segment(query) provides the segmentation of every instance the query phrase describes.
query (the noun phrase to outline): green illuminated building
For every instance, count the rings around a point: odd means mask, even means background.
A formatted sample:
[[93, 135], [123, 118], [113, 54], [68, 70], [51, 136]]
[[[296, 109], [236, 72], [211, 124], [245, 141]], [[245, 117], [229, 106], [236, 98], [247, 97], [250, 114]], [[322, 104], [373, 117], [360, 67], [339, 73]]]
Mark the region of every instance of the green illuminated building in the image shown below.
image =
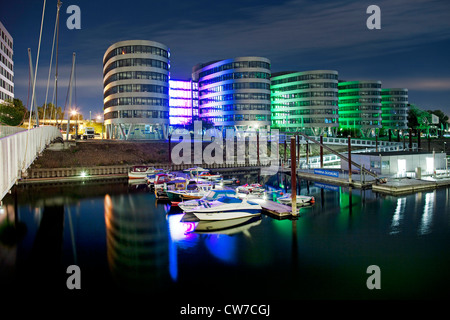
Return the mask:
[[310, 135], [316, 136], [324, 134], [331, 135], [335, 135], [338, 125], [338, 72], [331, 70], [313, 70], [315, 71], [297, 72], [282, 72], [272, 74], [271, 83], [271, 98], [272, 128], [278, 129], [282, 132], [301, 132]]
[[409, 128], [407, 126], [408, 106], [408, 90], [404, 88], [384, 88], [381, 90], [382, 104], [382, 125], [383, 129], [388, 130], [390, 129], [397, 133], [401, 130], [405, 130]]
[[349, 81], [347, 82], [339, 82], [338, 86], [339, 104], [339, 122], [340, 130], [347, 130], [357, 136], [367, 137], [371, 137], [377, 134], [382, 125], [382, 108], [381, 85], [381, 81]]

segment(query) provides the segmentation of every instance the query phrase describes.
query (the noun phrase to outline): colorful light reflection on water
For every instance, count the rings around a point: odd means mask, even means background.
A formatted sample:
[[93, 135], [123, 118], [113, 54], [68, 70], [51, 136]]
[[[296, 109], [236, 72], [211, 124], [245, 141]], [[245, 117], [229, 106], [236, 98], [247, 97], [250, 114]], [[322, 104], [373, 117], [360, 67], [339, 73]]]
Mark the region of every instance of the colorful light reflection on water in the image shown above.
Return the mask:
[[[86, 186], [84, 190], [68, 187], [22, 189], [18, 194], [16, 215], [12, 195], [5, 200], [0, 221], [3, 227], [8, 216], [10, 226], [16, 218], [27, 230], [15, 245], [5, 247], [4, 238], [0, 238], [1, 253], [16, 259], [1, 259], [3, 280], [12, 271], [18, 279], [24, 275], [19, 267], [29, 264], [31, 252], [46, 245], [39, 233], [55, 213], [64, 214], [63, 239], [56, 254], [61, 254], [62, 266], [78, 263], [85, 274], [83, 284], [86, 291], [107, 288], [113, 290], [141, 290], [155, 294], [168, 293], [172, 295], [203, 286], [221, 288], [221, 296], [231, 291], [237, 296], [263, 298], [273, 291], [282, 292], [294, 298], [373, 298], [373, 294], [365, 289], [366, 267], [372, 264], [379, 265], [383, 273], [383, 291], [376, 297], [389, 298], [408, 298], [435, 297], [450, 284], [450, 280], [442, 277], [450, 267], [450, 213], [448, 208], [450, 188], [398, 197], [376, 195], [369, 191], [338, 189], [312, 183], [306, 186], [304, 180], [298, 194], [311, 194], [317, 199], [313, 206], [301, 208], [300, 218], [296, 221], [279, 220], [263, 215], [260, 219], [224, 224], [182, 221], [183, 213], [166, 203], [156, 202], [153, 194], [144, 189], [113, 186]], [[207, 297], [207, 291], [195, 290], [196, 297]], [[274, 178], [271, 191], [277, 191], [278, 182]]]

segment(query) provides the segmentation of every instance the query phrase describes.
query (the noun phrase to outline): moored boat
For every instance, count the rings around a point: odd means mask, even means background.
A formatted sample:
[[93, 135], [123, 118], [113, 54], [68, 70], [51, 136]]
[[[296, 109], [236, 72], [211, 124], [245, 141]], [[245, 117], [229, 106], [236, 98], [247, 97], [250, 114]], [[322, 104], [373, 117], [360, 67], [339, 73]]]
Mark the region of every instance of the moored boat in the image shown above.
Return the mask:
[[144, 179], [146, 178], [148, 174], [152, 174], [154, 173], [156, 169], [154, 167], [150, 166], [132, 166], [128, 173], [128, 178], [131, 179]]
[[211, 202], [204, 202], [200, 205], [191, 209], [186, 210], [185, 212], [194, 214], [199, 220], [224, 220], [240, 218], [252, 216], [257, 216], [261, 214], [262, 207], [258, 203], [247, 200], [234, 197], [229, 197], [225, 196]]
[[194, 208], [205, 202], [210, 202], [216, 200], [221, 197], [226, 196], [231, 197], [235, 197], [236, 195], [235, 191], [230, 189], [216, 190], [218, 189], [212, 189], [203, 197], [197, 200], [192, 200], [184, 201], [178, 204], [180, 208], [184, 211]]
[[[155, 185], [155, 194], [157, 199], [161, 199], [173, 201], [176, 201], [177, 199], [182, 200], [179, 198], [174, 198], [179, 196], [177, 192], [180, 191], [186, 191], [186, 187], [189, 181], [183, 178], [176, 178], [174, 179], [163, 183], [163, 185], [157, 188]], [[170, 193], [170, 198], [169, 196]]]
[[209, 169], [207, 169], [200, 167], [191, 167], [193, 168], [189, 168], [182, 171], [185, 173], [195, 174], [197, 172], [209, 172]]
[[[298, 205], [302, 205], [311, 204], [315, 202], [315, 200], [313, 196], [300, 195], [296, 195], [296, 204]], [[281, 197], [280, 197], [277, 199], [280, 203], [290, 205], [292, 204], [291, 194], [288, 193]]]

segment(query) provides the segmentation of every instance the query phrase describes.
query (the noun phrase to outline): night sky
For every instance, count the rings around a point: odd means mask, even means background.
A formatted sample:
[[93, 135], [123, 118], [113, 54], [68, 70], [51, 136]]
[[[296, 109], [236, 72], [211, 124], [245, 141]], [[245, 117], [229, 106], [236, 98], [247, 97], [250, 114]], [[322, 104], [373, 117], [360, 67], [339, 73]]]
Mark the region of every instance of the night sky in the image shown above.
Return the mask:
[[[323, 69], [338, 70], [340, 80], [381, 80], [383, 87], [409, 88], [409, 101], [425, 109], [441, 109], [450, 116], [450, 1], [394, 0], [373, 1], [233, 0], [220, 1], [212, 0], [119, 1], [113, 0], [63, 0], [61, 11], [59, 55], [58, 105], [64, 107], [71, 65], [72, 53], [76, 51], [76, 105], [86, 118], [100, 114], [103, 108], [102, 61], [106, 49], [117, 41], [139, 39], [159, 41], [171, 49], [171, 79], [190, 79], [192, 67], [197, 63], [248, 55], [268, 57], [272, 64], [272, 72]], [[14, 38], [15, 96], [26, 103], [28, 91], [28, 47], [32, 50], [34, 65], [37, 52], [43, 0], [1, 0], [0, 20]], [[56, 12], [56, 0], [47, 0], [38, 74], [37, 93], [38, 105], [44, 104]], [[366, 26], [367, 6], [377, 4], [381, 9], [381, 30], [369, 30]], [[70, 15], [66, 13], [68, 5], [78, 5], [81, 10], [81, 30], [69, 30], [65, 24]], [[51, 85], [49, 94], [51, 100], [53, 89]]]

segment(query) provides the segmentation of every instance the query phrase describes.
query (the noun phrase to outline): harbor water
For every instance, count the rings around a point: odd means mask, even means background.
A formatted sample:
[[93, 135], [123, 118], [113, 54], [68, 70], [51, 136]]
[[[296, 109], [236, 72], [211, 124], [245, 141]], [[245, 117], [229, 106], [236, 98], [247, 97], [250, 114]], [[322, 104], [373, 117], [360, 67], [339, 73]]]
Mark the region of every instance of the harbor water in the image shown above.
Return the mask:
[[[252, 219], [210, 223], [182, 221], [183, 213], [169, 203], [157, 201], [154, 194], [144, 185], [132, 185], [123, 180], [106, 183], [84, 183], [54, 186], [18, 186], [4, 199], [0, 219], [0, 280], [2, 289], [18, 293], [35, 292], [44, 288], [54, 293], [71, 294], [67, 288], [68, 266], [75, 265], [81, 269], [81, 295], [94, 297], [98, 294], [121, 296], [134, 295], [150, 296], [157, 299], [218, 300], [223, 298], [246, 299], [425, 299], [443, 298], [450, 284], [450, 188], [395, 197], [378, 194], [368, 190], [351, 189], [301, 180], [298, 192], [314, 196], [315, 204], [301, 208], [298, 219], [279, 219], [264, 214]], [[289, 190], [289, 177], [279, 174], [262, 180], [272, 200]], [[378, 266], [380, 289], [368, 289], [369, 266]], [[256, 182], [256, 177], [246, 176], [249, 182]]]

